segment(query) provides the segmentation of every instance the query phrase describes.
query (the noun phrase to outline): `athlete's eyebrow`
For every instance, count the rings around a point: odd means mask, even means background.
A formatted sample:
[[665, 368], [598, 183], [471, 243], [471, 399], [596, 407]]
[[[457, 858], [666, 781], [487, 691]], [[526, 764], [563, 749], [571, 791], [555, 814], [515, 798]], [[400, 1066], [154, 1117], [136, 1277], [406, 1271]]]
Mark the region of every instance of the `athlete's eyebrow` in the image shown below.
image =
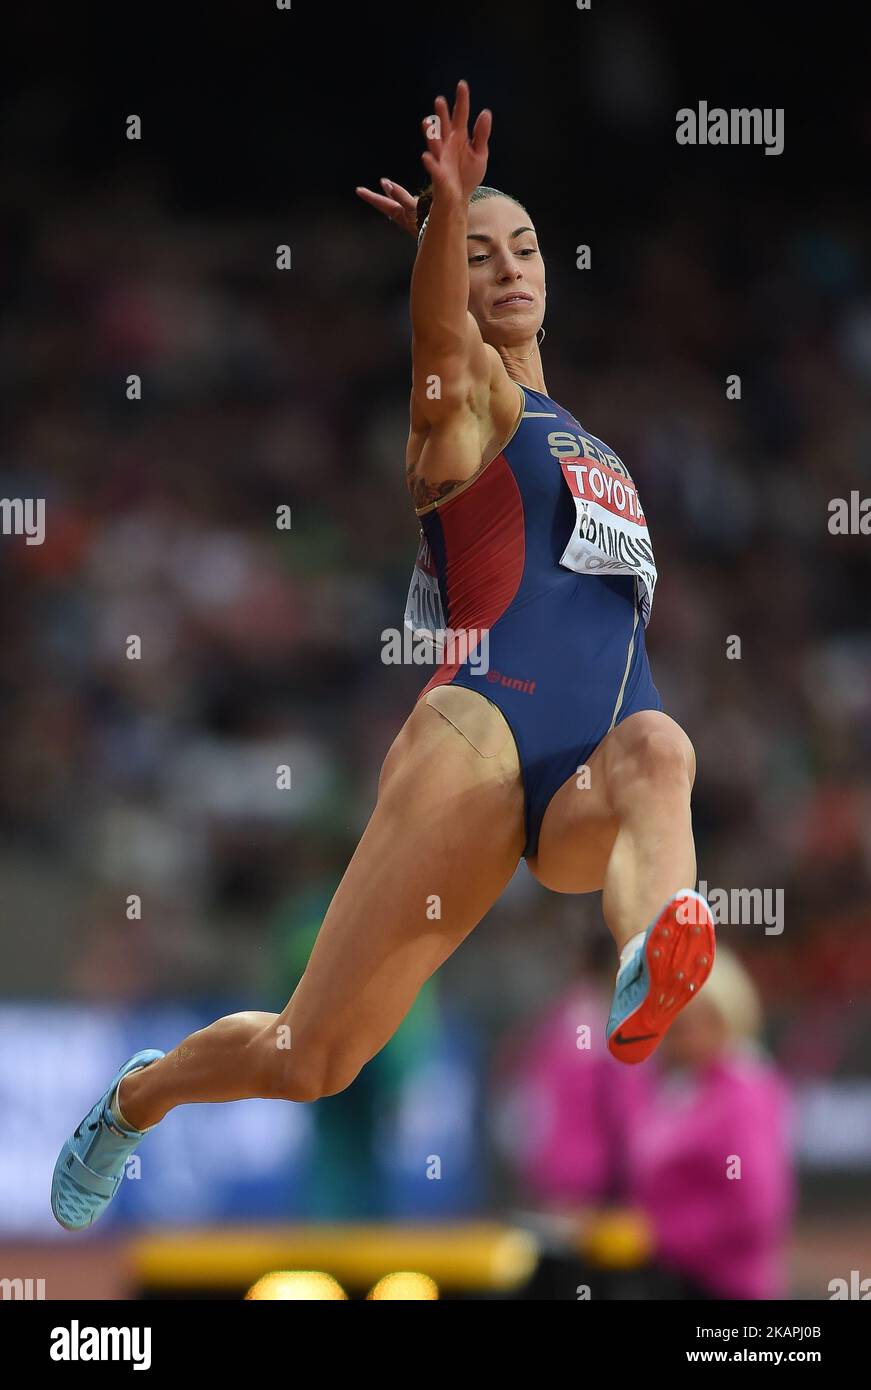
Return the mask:
[[[511, 233], [508, 239], [512, 239], [527, 231], [534, 234], [534, 229], [530, 226], [521, 226]], [[486, 242], [491, 242], [493, 238], [485, 234], [467, 234], [467, 239], [471, 239]]]

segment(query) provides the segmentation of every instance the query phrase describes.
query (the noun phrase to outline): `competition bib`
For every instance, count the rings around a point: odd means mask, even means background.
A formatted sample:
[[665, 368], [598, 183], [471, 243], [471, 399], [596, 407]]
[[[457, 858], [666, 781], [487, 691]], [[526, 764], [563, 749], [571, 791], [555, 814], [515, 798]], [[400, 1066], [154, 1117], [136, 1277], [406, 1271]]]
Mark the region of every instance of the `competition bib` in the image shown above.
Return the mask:
[[405, 627], [411, 630], [416, 638], [428, 638], [432, 646], [434, 655], [440, 660], [444, 634], [446, 627], [435, 566], [429, 545], [421, 527], [419, 546], [407, 598], [404, 622]]
[[634, 484], [629, 477], [590, 457], [575, 456], [561, 458], [561, 468], [575, 504], [576, 517], [572, 533], [559, 564], [579, 573], [606, 575], [631, 575], [635, 577], [637, 597], [644, 625], [649, 622], [657, 574], [649, 533]]

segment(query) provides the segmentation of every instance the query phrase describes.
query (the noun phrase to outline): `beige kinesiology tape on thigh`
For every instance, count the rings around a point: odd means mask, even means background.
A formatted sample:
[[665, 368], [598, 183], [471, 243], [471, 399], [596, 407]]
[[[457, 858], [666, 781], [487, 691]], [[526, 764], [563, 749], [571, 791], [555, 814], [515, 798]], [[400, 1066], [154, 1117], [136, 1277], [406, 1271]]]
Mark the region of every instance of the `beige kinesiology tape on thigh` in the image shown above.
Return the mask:
[[463, 687], [453, 686], [438, 686], [425, 696], [425, 702], [437, 711], [460, 732], [483, 758], [493, 757], [502, 750], [510, 733], [507, 723], [499, 710], [485, 697]]

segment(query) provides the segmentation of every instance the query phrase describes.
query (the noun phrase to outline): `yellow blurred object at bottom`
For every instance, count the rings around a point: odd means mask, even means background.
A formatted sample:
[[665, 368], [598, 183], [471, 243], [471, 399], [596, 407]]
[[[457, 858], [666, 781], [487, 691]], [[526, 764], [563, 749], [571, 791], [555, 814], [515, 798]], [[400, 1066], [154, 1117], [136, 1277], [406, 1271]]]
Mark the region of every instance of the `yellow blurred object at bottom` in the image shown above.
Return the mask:
[[606, 1268], [632, 1268], [644, 1264], [651, 1258], [653, 1251], [653, 1235], [647, 1218], [640, 1212], [628, 1209], [616, 1209], [595, 1213], [585, 1223], [578, 1243], [584, 1255], [596, 1265]]
[[385, 1276], [376, 1283], [367, 1296], [371, 1300], [399, 1300], [410, 1301], [437, 1300], [439, 1296], [438, 1286], [429, 1276], [416, 1272], [396, 1272]]
[[259, 1278], [245, 1295], [245, 1300], [261, 1300], [284, 1301], [298, 1300], [313, 1301], [331, 1301], [346, 1300], [348, 1296], [334, 1277], [324, 1272], [314, 1271], [274, 1271]]

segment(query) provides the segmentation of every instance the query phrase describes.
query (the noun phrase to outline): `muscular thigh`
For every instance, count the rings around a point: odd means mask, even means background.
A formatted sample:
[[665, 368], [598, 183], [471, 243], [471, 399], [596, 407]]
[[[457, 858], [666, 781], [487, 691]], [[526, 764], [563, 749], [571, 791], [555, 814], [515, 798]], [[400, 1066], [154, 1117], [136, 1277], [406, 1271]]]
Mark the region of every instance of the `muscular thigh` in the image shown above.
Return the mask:
[[[346, 1055], [351, 1072], [374, 1055], [393, 1033], [422, 985], [488, 911], [514, 873], [524, 842], [522, 785], [513, 740], [490, 737], [484, 724], [485, 757], [444, 714], [419, 701], [387, 755], [382, 773], [377, 804], [329, 908], [304, 975], [281, 1019], [291, 1025], [293, 1047], [309, 1044]], [[472, 731], [482, 728], [476, 709]], [[463, 691], [471, 703], [482, 697]]]
[[607, 733], [588, 760], [584, 770], [568, 778], [552, 797], [542, 822], [537, 855], [527, 861], [534, 876], [552, 891], [578, 894], [600, 890], [619, 826], [611, 794], [612, 784], [626, 759], [634, 756], [635, 750], [653, 734], [667, 737], [679, 744], [694, 772], [694, 757], [690, 741], [678, 724], [663, 712], [648, 710], [631, 715]]

